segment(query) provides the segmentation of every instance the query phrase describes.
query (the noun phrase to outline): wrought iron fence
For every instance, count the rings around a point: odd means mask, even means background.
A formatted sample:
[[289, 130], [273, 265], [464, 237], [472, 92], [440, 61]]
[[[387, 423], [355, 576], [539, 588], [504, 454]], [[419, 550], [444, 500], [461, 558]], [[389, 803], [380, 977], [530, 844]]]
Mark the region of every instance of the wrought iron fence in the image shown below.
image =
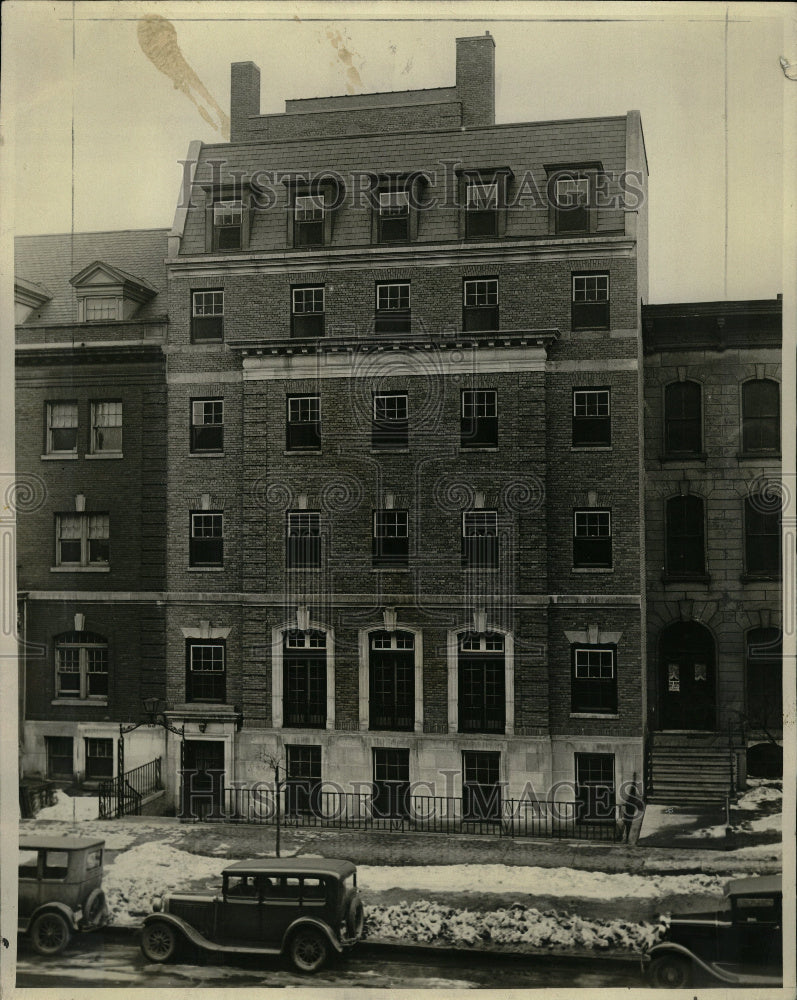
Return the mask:
[[[490, 834], [498, 836], [612, 841], [620, 838], [622, 829], [616, 806], [608, 807], [604, 816], [594, 817], [588, 815], [586, 802], [503, 799], [477, 800], [458, 797], [412, 795], [400, 802], [394, 801], [389, 811], [381, 810], [372, 793], [320, 792], [297, 799], [289, 789], [282, 789], [279, 794], [279, 816], [282, 827], [316, 827], [365, 830], [388, 830], [410, 832]], [[277, 797], [273, 789], [232, 786], [225, 789], [221, 808], [203, 817], [208, 820], [271, 825], [277, 822]]]
[[99, 786], [99, 818], [121, 817], [125, 815], [140, 815], [142, 799], [163, 787], [161, 777], [162, 758], [159, 757], [127, 772], [120, 776], [102, 781]]

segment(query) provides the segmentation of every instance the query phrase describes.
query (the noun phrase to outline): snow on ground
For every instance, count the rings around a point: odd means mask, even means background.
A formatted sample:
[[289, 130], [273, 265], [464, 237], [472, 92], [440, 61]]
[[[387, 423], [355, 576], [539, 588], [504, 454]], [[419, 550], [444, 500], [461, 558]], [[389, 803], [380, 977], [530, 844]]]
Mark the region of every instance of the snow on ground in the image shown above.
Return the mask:
[[738, 799], [735, 807], [744, 810], [759, 810], [763, 804], [782, 804], [782, 784], [781, 780], [748, 779], [749, 790]]
[[680, 875], [638, 875], [582, 871], [565, 868], [514, 867], [497, 864], [473, 865], [386, 867], [358, 866], [358, 886], [371, 891], [384, 891], [392, 888], [437, 891], [468, 891], [577, 897], [587, 899], [607, 899], [623, 897], [654, 898], [670, 895], [703, 892], [720, 895], [727, 879], [718, 876], [702, 874]]
[[55, 793], [56, 801], [54, 805], [43, 808], [36, 815], [36, 820], [56, 820], [81, 822], [91, 820], [97, 820], [99, 816], [99, 798], [92, 796], [79, 796], [71, 797], [58, 788]]

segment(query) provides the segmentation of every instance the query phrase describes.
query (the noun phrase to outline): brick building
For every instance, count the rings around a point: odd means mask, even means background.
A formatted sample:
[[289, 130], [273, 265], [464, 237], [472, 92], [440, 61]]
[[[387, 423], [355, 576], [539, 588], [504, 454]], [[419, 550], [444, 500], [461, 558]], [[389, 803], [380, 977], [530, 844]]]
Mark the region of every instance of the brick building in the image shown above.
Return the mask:
[[[680, 307], [649, 307], [644, 386], [641, 306], [647, 299], [647, 168], [639, 113], [601, 119], [495, 124], [494, 43], [489, 35], [457, 40], [456, 84], [450, 88], [287, 101], [284, 114], [259, 115], [259, 71], [251, 62], [232, 65], [231, 142], [191, 145], [172, 231], [76, 236], [28, 238], [18, 244], [19, 320], [19, 464], [53, 485], [42, 509], [20, 518], [20, 586], [27, 595], [28, 637], [44, 654], [28, 660], [23, 768], [57, 777], [45, 740], [72, 739], [72, 771], [86, 771], [82, 739], [111, 739], [120, 723], [140, 720], [142, 696], [162, 696], [169, 724], [185, 728], [185, 762], [209, 801], [228, 807], [222, 789], [272, 778], [271, 761], [285, 768], [297, 809], [318, 788], [355, 792], [374, 781], [377, 810], [399, 810], [404, 789], [465, 798], [465, 809], [495, 809], [496, 794], [583, 801], [586, 818], [645, 778], [645, 734], [684, 724], [660, 690], [662, 632], [680, 618], [709, 626], [703, 579], [662, 580], [665, 502], [717, 466], [716, 479], [772, 473], [774, 452], [738, 460], [728, 444], [664, 461], [661, 403], [669, 385], [715, 381], [720, 398], [750, 377], [771, 382], [778, 356], [774, 340], [736, 341], [708, 372], [709, 349], [666, 339]], [[58, 576], [58, 541], [79, 515], [107, 516], [110, 565], [89, 561]], [[777, 584], [736, 580], [738, 610], [740, 635], [774, 627]], [[162, 752], [170, 801], [179, 804], [179, 743], [145, 726], [128, 738], [127, 766]], [[95, 477], [91, 441], [98, 413], [124, 416], [124, 457]], [[715, 714], [686, 725], [719, 729], [742, 702], [744, 653], [736, 649], [733, 669], [722, 667]], [[699, 330], [732, 329], [771, 307], [728, 304], [704, 307]], [[62, 646], [77, 647], [81, 699], [58, 692]], [[110, 693], [82, 698], [90, 661], [105, 656]], [[74, 633], [105, 638], [107, 653], [71, 638]], [[706, 403], [704, 441], [720, 432]], [[48, 456], [47, 435], [57, 428], [58, 453]]]
[[649, 717], [652, 749], [648, 791], [658, 798], [724, 796], [729, 784], [729, 744], [738, 776], [743, 778], [748, 756], [751, 769], [760, 769], [775, 740], [782, 739], [780, 442], [781, 300], [718, 302], [647, 306], [643, 308], [646, 423], [646, 499]]

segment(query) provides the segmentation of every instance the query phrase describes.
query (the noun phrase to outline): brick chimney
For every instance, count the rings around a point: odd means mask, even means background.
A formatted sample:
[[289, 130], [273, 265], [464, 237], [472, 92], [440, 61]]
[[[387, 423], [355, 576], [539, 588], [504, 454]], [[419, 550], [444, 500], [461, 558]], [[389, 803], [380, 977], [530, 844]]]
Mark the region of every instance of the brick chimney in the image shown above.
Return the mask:
[[253, 61], [232, 63], [231, 68], [230, 131], [230, 142], [243, 141], [248, 137], [249, 129], [248, 117], [260, 114], [260, 69]]
[[456, 38], [456, 87], [462, 106], [462, 125], [467, 126], [486, 126], [495, 124], [495, 45], [493, 37], [488, 32], [482, 36]]

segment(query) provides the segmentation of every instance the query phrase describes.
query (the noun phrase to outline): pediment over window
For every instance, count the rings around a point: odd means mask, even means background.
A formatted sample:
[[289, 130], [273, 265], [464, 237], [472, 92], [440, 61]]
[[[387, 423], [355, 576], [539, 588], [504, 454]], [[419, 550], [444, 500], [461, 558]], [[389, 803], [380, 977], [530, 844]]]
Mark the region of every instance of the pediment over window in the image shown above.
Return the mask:
[[15, 314], [15, 323], [20, 324], [25, 322], [33, 310], [40, 307], [52, 299], [52, 293], [43, 285], [18, 277], [14, 280]]
[[112, 265], [96, 260], [84, 268], [70, 279], [78, 298], [78, 321], [104, 321], [123, 320], [131, 318], [141, 304], [152, 299], [158, 291], [146, 281]]

